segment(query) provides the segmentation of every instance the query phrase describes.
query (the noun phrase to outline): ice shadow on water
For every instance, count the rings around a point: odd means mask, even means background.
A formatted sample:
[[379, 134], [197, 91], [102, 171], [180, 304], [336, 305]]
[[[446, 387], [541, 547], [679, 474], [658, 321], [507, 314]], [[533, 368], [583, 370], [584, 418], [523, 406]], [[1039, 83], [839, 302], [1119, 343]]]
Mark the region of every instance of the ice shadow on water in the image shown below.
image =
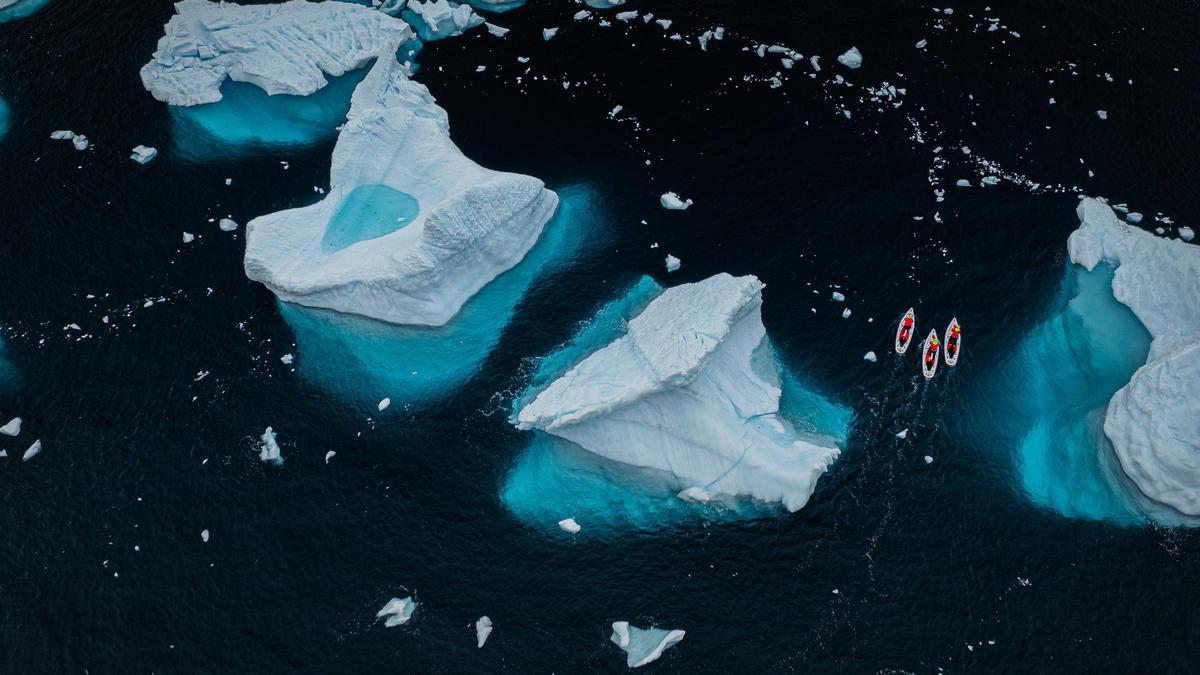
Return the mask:
[[[587, 451], [572, 442], [535, 430], [528, 446], [522, 450], [500, 488], [501, 500], [514, 515], [532, 526], [555, 531], [559, 520], [572, 516], [589, 532], [609, 532], [622, 529], [653, 531], [678, 524], [779, 516], [783, 506], [745, 499], [712, 501], [704, 504], [685, 501], [678, 496], [681, 487], [676, 478], [657, 470], [620, 463]], [[623, 295], [602, 307], [565, 346], [537, 360], [528, 385], [513, 403], [512, 416], [579, 361], [623, 335], [628, 321], [642, 312], [664, 290], [650, 277], [643, 277]], [[815, 443], [844, 445], [853, 413], [823, 397], [787, 367], [780, 366], [781, 416], [789, 422], [799, 437]], [[767, 352], [777, 365], [780, 357], [769, 347]]]
[[396, 403], [419, 402], [448, 394], [473, 375], [497, 343], [522, 298], [537, 279], [569, 264], [590, 238], [598, 236], [603, 218], [597, 194], [587, 185], [576, 185], [557, 190], [561, 203], [536, 244], [519, 264], [497, 277], [470, 299], [450, 322], [440, 327], [400, 326], [327, 310], [279, 302], [280, 313], [293, 330], [298, 350], [298, 371], [301, 376], [351, 401], [369, 405], [389, 396]]

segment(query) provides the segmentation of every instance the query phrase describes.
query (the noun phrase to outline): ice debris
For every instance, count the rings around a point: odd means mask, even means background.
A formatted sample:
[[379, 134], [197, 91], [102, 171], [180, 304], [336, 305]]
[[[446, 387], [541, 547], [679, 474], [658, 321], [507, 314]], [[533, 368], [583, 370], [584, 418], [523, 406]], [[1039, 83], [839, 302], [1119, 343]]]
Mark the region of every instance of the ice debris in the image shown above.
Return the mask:
[[662, 207], [669, 210], [685, 210], [693, 204], [693, 199], [682, 200], [675, 192], [666, 192], [661, 195], [660, 202]]
[[667, 272], [673, 272], [679, 270], [681, 266], [681, 260], [673, 255], [668, 254], [665, 259], [665, 264]]
[[28, 461], [41, 452], [43, 446], [41, 440], [37, 438], [23, 454], [22, 461]]
[[394, 627], [407, 623], [412, 617], [418, 605], [411, 597], [397, 598], [393, 597], [376, 615], [376, 620], [383, 618], [385, 627]]
[[270, 462], [278, 465], [282, 465], [284, 461], [277, 440], [276, 434], [271, 427], [267, 427], [261, 437], [260, 452], [260, 459], [264, 462]]
[[477, 638], [477, 648], [482, 648], [491, 633], [493, 629], [493, 621], [487, 616], [483, 616], [477, 620], [475, 625]]
[[140, 164], [144, 165], [155, 159], [158, 154], [158, 150], [156, 148], [143, 145], [137, 145], [132, 150], [131, 159]]
[[6, 435], [12, 437], [19, 435], [22, 427], [22, 418], [18, 417], [15, 417], [0, 428], [0, 434]]
[[857, 69], [861, 66], [863, 59], [861, 52], [855, 47], [852, 47], [837, 58], [838, 62], [850, 69]]
[[664, 651], [682, 640], [687, 632], [683, 630], [669, 630], [654, 628], [640, 628], [632, 626], [627, 621], [617, 621], [612, 624], [612, 634], [609, 639], [627, 654], [627, 664], [629, 668], [637, 668], [648, 664], [658, 659]]
[[581, 531], [581, 527], [574, 518], [566, 518], [558, 522], [559, 527], [566, 532], [573, 534], [577, 533]]

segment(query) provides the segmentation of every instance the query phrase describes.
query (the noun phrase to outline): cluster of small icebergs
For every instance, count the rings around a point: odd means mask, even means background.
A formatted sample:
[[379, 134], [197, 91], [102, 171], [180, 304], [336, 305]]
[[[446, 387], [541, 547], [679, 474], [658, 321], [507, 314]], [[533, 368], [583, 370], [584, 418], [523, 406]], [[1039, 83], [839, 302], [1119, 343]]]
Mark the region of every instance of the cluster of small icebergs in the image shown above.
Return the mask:
[[[14, 438], [20, 435], [23, 427], [23, 420], [19, 417], [14, 417], [8, 422], [0, 427], [0, 435]], [[40, 453], [43, 447], [41, 439], [37, 439], [22, 453], [22, 461], [28, 461]], [[8, 457], [7, 450], [0, 449], [0, 458]]]

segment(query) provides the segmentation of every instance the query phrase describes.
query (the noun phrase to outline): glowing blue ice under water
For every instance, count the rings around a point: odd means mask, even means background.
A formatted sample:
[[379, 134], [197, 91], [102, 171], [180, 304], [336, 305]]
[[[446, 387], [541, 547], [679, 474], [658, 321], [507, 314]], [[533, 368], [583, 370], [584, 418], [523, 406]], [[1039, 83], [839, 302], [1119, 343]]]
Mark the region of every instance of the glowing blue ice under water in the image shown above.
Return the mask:
[[990, 384], [996, 388], [996, 405], [986, 404], [998, 425], [1008, 425], [998, 432], [1017, 441], [1016, 458], [1020, 485], [1031, 501], [1069, 517], [1109, 520], [1120, 523], [1146, 522], [1135, 505], [1134, 488], [1124, 476], [1102, 427], [1108, 401], [1146, 360], [1151, 336], [1128, 308], [1116, 301], [1111, 290], [1114, 268], [1103, 263], [1090, 272], [1072, 264], [1061, 292], [1061, 308], [1027, 337], [1015, 354], [998, 369]]
[[0, 10], [0, 23], [25, 18], [35, 13], [51, 0], [20, 0], [16, 4]]
[[409, 194], [381, 184], [359, 185], [343, 200], [327, 228], [322, 241], [322, 251], [327, 254], [341, 250], [352, 244], [377, 238], [401, 229], [416, 219], [420, 211], [419, 202]]
[[8, 106], [3, 99], [0, 99], [0, 139], [3, 139], [8, 129], [10, 114]]
[[368, 68], [362, 68], [339, 77], [329, 78], [325, 87], [308, 96], [269, 95], [255, 85], [227, 80], [221, 87], [222, 101], [196, 106], [171, 106], [175, 150], [183, 157], [199, 161], [211, 160], [225, 156], [242, 154], [266, 147], [306, 146], [334, 138], [348, 111], [353, 91], [368, 72]]
[[[674, 523], [703, 520], [751, 518], [778, 514], [782, 507], [745, 500], [707, 504], [691, 504], [676, 497], [680, 489], [658, 471], [612, 461], [552, 435], [537, 431], [506, 477], [500, 496], [506, 507], [520, 519], [532, 525], [554, 530], [562, 518], [573, 517], [588, 531], [607, 531], [619, 528], [657, 530]], [[664, 290], [649, 277], [642, 277], [627, 293], [600, 309], [567, 344], [539, 361], [525, 391], [514, 401], [513, 414], [578, 362], [624, 334], [626, 322], [636, 316]], [[801, 437], [819, 443], [842, 443], [846, 437], [853, 413], [827, 400], [805, 384], [786, 367], [781, 367], [781, 411]], [[777, 363], [779, 358], [768, 348], [770, 358]]]
[[280, 313], [293, 329], [298, 351], [297, 369], [302, 376], [352, 401], [371, 406], [387, 395], [396, 403], [417, 402], [446, 394], [474, 374], [496, 344], [528, 289], [539, 278], [567, 265], [599, 230], [598, 199], [587, 186], [571, 186], [557, 191], [561, 201], [556, 214], [547, 224], [539, 240], [520, 263], [495, 279], [470, 299], [450, 322], [440, 327], [398, 326], [350, 315], [279, 302]]
[[0, 339], [0, 393], [14, 392], [22, 387], [22, 379], [19, 371], [6, 357], [6, 348], [3, 339]]

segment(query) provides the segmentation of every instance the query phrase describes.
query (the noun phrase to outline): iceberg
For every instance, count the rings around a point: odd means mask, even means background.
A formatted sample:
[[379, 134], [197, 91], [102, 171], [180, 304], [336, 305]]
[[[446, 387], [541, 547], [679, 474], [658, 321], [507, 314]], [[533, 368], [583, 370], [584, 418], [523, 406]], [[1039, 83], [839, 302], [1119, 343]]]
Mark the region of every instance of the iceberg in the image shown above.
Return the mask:
[[673, 255], [668, 254], [664, 260], [667, 273], [678, 271], [681, 267], [681, 260]]
[[310, 206], [264, 215], [247, 223], [245, 269], [251, 279], [262, 282], [284, 301], [408, 325], [442, 326], [455, 316], [469, 299], [500, 274], [519, 263], [538, 240], [559, 199], [536, 178], [487, 170], [466, 158], [450, 140], [448, 118], [423, 85], [410, 81], [407, 70], [391, 56], [379, 59], [353, 94], [350, 112], [333, 152], [330, 188], [324, 200]]
[[469, 4], [452, 3], [448, 0], [410, 0], [402, 14], [403, 18], [418, 31], [420, 38], [427, 42], [457, 36], [484, 23], [484, 19], [474, 12]]
[[557, 522], [560, 529], [571, 534], [576, 534], [580, 532], [582, 528], [574, 518], [567, 518]]
[[654, 628], [640, 628], [632, 626], [624, 620], [612, 623], [612, 634], [609, 639], [627, 654], [627, 664], [629, 668], [637, 668], [648, 664], [658, 659], [664, 651], [682, 640], [687, 632], [680, 630], [669, 630]]
[[403, 598], [392, 598], [376, 615], [377, 619], [383, 618], [385, 627], [394, 627], [407, 623], [413, 615], [418, 605], [410, 596]]
[[[1108, 205], [1091, 198], [1082, 200], [1077, 211], [1081, 225], [1067, 240], [1070, 259], [1090, 272], [1103, 262], [1116, 267], [1111, 284], [1112, 298], [1130, 309], [1152, 338], [1144, 362], [1108, 402], [1103, 428], [1124, 473], [1154, 506], [1160, 505], [1187, 517], [1200, 516], [1200, 424], [1196, 424], [1200, 407], [1200, 299], [1200, 248], [1124, 225]], [[1161, 519], [1163, 513], [1154, 507], [1149, 515]]]
[[22, 461], [27, 461], [31, 459], [42, 451], [43, 447], [41, 440], [37, 438], [23, 454]]
[[693, 204], [692, 199], [683, 200], [674, 192], [666, 192], [660, 196], [660, 203], [663, 208], [670, 210], [685, 210]]
[[284, 461], [277, 440], [277, 436], [271, 427], [267, 427], [261, 437], [261, 443], [259, 447], [261, 461], [282, 465]]
[[18, 417], [15, 417], [0, 428], [0, 434], [6, 435], [12, 437], [18, 436], [20, 433], [22, 425], [22, 418]]
[[857, 69], [861, 66], [863, 59], [861, 52], [855, 47], [852, 47], [837, 58], [838, 62], [850, 69]]
[[[791, 512], [804, 507], [822, 474], [841, 452], [824, 436], [825, 445], [801, 438], [798, 428], [780, 412], [783, 380], [761, 320], [762, 283], [752, 276], [738, 277], [720, 274], [700, 282], [674, 287], [653, 298], [630, 320], [620, 315], [647, 298], [647, 284], [639, 284], [629, 301], [604, 309], [598, 327], [585, 329], [575, 346], [591, 346], [608, 336], [617, 336], [581, 359], [538, 392], [529, 391], [517, 403], [513, 423], [518, 428], [554, 437], [549, 446], [561, 455], [564, 441], [577, 461], [567, 471], [603, 475], [609, 468], [634, 480], [648, 479], [670, 495], [696, 486], [731, 503], [743, 497], [766, 503], [780, 503]], [[530, 472], [519, 464], [502, 495], [507, 503], [528, 509], [524, 499], [545, 469]], [[553, 491], [543, 491], [548, 501], [553, 501]], [[564, 461], [562, 456], [552, 458], [550, 464]], [[565, 357], [550, 357], [560, 365]], [[604, 460], [596, 464], [589, 454]], [[534, 464], [547, 464], [541, 457]]]
[[131, 159], [136, 162], [144, 165], [156, 158], [158, 151], [156, 148], [143, 145], [137, 145], [132, 150]]
[[482, 648], [493, 630], [493, 621], [487, 616], [482, 616], [475, 624], [477, 639], [477, 648]]

